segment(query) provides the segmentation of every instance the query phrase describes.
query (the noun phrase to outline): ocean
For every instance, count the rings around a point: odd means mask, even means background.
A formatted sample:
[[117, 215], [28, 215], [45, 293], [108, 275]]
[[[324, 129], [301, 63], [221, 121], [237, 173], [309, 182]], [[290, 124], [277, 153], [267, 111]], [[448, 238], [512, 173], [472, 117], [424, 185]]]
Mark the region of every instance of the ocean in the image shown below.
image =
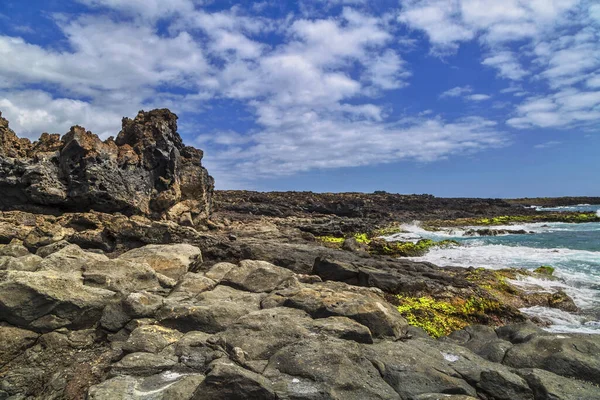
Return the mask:
[[[532, 270], [543, 265], [550, 265], [556, 269], [554, 275], [560, 279], [553, 281], [528, 277], [513, 283], [526, 287], [537, 286], [549, 291], [563, 290], [573, 298], [581, 312], [574, 314], [555, 309], [539, 307], [521, 309], [526, 314], [539, 317], [552, 324], [546, 329], [555, 332], [580, 332], [600, 334], [600, 223], [569, 224], [565, 223], [535, 223], [492, 227], [499, 229], [525, 230], [534, 234], [513, 234], [491, 237], [465, 237], [463, 229], [450, 228], [437, 232], [430, 232], [420, 228], [419, 222], [413, 224], [402, 226], [406, 233], [389, 236], [388, 239], [406, 240], [417, 240], [421, 238], [429, 238], [434, 240], [453, 239], [461, 243], [461, 246], [446, 248], [433, 248], [426, 256], [410, 258], [417, 261], [428, 261], [440, 266], [481, 267], [495, 269], [510, 267]], [[596, 211], [600, 216], [600, 205], [580, 205], [571, 207], [539, 208], [537, 210], [560, 211]]]

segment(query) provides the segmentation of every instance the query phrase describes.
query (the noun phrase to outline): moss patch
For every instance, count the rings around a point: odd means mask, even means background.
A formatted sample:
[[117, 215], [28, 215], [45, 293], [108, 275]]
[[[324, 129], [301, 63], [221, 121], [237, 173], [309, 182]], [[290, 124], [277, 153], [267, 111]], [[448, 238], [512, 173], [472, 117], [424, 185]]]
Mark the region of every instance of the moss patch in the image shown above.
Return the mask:
[[329, 236], [317, 236], [316, 239], [331, 247], [340, 248], [343, 243], [345, 239], [345, 238], [341, 237]]
[[459, 243], [453, 240], [445, 240], [438, 242], [436, 242], [430, 239], [422, 239], [415, 243], [411, 242], [388, 242], [382, 239], [372, 240], [369, 246], [369, 251], [374, 254], [385, 255], [399, 257], [416, 257], [425, 255], [432, 247], [446, 247], [459, 245]]
[[540, 267], [534, 270], [534, 272], [540, 274], [544, 275], [551, 276], [554, 274], [555, 268], [551, 266], [543, 265], [545, 266], [540, 266]]
[[488, 313], [494, 313], [500, 309], [500, 303], [494, 300], [475, 297], [471, 297], [465, 300], [457, 298], [447, 301], [436, 300], [430, 297], [412, 297], [397, 295], [400, 305], [397, 306], [398, 311], [406, 318], [409, 324], [423, 329], [432, 337], [441, 337], [472, 324], [488, 319]]
[[465, 218], [453, 220], [433, 220], [426, 223], [427, 227], [433, 229], [440, 227], [465, 226], [487, 226], [508, 225], [514, 223], [552, 222], [582, 223], [593, 222], [600, 222], [600, 217], [596, 213], [588, 212], [583, 213], [573, 212], [557, 212], [553, 213], [543, 213], [532, 215], [510, 216], [499, 216], [487, 218]]

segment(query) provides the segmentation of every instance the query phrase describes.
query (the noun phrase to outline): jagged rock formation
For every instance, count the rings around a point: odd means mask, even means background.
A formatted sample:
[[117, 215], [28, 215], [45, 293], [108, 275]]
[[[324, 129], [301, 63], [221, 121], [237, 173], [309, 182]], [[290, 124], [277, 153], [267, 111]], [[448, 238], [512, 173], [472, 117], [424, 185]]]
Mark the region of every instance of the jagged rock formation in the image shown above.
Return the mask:
[[120, 212], [130, 215], [138, 214], [156, 218], [165, 218], [190, 225], [209, 216], [214, 182], [201, 163], [203, 151], [184, 145], [177, 131], [177, 116], [166, 109], [148, 111], [140, 111], [134, 119], [124, 118], [121, 131], [116, 139], [100, 140], [98, 136], [77, 125], [61, 138], [58, 134], [43, 134], [38, 141], [32, 143], [27, 139], [18, 138], [8, 125], [8, 121], [0, 116], [0, 209], [29, 209], [34, 208], [78, 211], [95, 210], [106, 212]]

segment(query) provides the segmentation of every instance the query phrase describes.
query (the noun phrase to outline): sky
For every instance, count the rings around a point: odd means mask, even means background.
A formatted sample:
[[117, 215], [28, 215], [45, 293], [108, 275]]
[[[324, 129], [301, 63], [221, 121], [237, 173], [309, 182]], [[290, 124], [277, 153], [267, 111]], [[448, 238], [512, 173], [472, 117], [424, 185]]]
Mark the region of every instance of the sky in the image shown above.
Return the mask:
[[453, 197], [520, 197], [600, 194], [600, 2], [593, 0], [315, 0], [280, 1], [136, 0], [4, 0], [0, 1], [0, 110], [18, 135], [36, 140], [42, 132], [65, 134], [72, 125], [81, 125], [104, 138], [118, 135], [122, 116], [134, 117], [140, 109], [169, 108], [179, 116], [179, 132], [186, 143], [205, 150], [204, 164], [215, 178], [217, 189], [344, 191], [422, 193]]

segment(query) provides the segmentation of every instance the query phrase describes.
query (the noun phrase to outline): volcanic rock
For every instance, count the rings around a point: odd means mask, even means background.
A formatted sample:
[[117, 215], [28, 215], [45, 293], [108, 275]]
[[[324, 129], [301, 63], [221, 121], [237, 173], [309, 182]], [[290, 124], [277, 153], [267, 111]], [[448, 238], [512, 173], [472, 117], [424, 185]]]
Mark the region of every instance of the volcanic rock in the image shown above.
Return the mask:
[[79, 126], [75, 126], [61, 138], [57, 135], [43, 134], [37, 142], [32, 143], [27, 139], [20, 139], [8, 126], [8, 121], [0, 116], [0, 209], [36, 209], [66, 211], [96, 210], [106, 212], [120, 212], [131, 215], [136, 214], [179, 221], [191, 217], [194, 223], [207, 218], [210, 212], [214, 182], [201, 163], [203, 151], [184, 145], [177, 131], [177, 116], [166, 109], [148, 111], [140, 111], [134, 119], [124, 118], [121, 131], [116, 138], [103, 141], [96, 135]]

